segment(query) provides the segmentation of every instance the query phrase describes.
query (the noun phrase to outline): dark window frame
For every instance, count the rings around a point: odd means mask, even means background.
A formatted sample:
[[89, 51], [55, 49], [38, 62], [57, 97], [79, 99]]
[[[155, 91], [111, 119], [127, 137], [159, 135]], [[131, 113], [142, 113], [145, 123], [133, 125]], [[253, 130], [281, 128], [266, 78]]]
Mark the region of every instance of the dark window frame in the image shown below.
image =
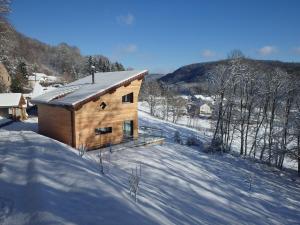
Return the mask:
[[133, 103], [134, 101], [134, 97], [133, 92], [130, 93], [123, 96], [122, 97], [122, 103], [126, 103], [124, 104], [129, 103]]
[[[134, 121], [132, 120], [127, 120], [123, 121], [123, 136], [128, 137], [133, 137], [134, 133]], [[130, 128], [130, 134], [126, 133], [126, 126], [128, 129], [128, 125]]]
[[96, 128], [95, 131], [96, 135], [98, 135], [112, 133], [112, 127], [103, 127], [101, 128]]

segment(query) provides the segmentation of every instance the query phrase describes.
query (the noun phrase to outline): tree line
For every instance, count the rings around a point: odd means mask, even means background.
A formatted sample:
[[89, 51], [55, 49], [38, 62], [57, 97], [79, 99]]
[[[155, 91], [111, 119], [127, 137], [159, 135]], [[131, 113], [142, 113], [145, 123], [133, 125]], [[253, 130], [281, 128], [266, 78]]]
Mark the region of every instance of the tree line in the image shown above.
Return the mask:
[[[17, 68], [21, 66], [21, 64], [25, 64], [29, 74], [33, 72], [41, 72], [50, 75], [63, 76], [68, 82], [84, 76], [88, 74], [88, 64], [89, 56], [83, 56], [80, 51], [76, 46], [71, 46], [65, 43], [62, 43], [56, 46], [51, 46], [34, 39], [27, 37], [16, 31], [12, 25], [8, 22], [6, 17], [10, 11], [10, 5], [11, 1], [7, 0], [0, 0], [0, 60], [5, 66], [11, 76], [13, 77], [18, 73]], [[107, 57], [100, 55], [94, 55], [93, 58], [96, 69], [98, 71], [104, 72], [125, 70], [124, 66], [120, 63], [110, 61]]]
[[179, 93], [175, 91], [167, 86], [155, 80], [148, 81], [143, 81], [141, 89], [140, 100], [146, 102], [149, 108], [150, 115], [175, 123], [177, 123], [180, 118], [184, 115], [187, 102], [184, 98], [180, 97]]
[[241, 155], [255, 158], [282, 169], [283, 163], [287, 156], [291, 159], [298, 161], [298, 171], [300, 176], [300, 86], [299, 77], [294, 74], [291, 74], [281, 69], [263, 64], [256, 61], [246, 61], [243, 55], [239, 54], [231, 56], [228, 66], [220, 65], [210, 72], [210, 88], [211, 94], [215, 96], [216, 102], [213, 115], [214, 127], [214, 132], [212, 142], [212, 147], [224, 151], [230, 151], [234, 142], [239, 142], [239, 154]]

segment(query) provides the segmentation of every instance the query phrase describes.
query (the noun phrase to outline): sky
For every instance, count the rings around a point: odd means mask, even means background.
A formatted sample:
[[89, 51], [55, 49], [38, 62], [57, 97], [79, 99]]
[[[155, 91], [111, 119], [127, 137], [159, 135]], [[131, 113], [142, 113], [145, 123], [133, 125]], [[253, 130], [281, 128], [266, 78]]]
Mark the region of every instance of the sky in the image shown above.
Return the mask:
[[170, 72], [184, 65], [200, 62], [213, 61], [226, 58], [229, 52], [234, 49], [239, 49], [248, 57], [259, 59], [268, 59], [295, 62], [300, 62], [300, 0], [294, 0], [209, 0], [130, 0], [104, 0], [13, 0], [11, 13], [9, 19], [17, 30], [28, 36], [49, 44], [54, 45], [64, 42], [78, 47], [83, 55], [103, 54], [114, 61], [120, 61], [123, 65], [137, 69], [148, 69], [152, 72], [159, 73], [165, 73]]

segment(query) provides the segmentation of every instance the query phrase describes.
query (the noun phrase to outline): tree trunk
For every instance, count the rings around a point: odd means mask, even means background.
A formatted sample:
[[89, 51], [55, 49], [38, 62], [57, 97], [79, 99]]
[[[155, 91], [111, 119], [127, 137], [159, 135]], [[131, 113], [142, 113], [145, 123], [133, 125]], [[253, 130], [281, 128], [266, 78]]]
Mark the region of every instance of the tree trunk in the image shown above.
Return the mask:
[[273, 141], [273, 130], [275, 114], [276, 104], [276, 96], [273, 97], [273, 98], [271, 110], [271, 115], [269, 123], [269, 131], [268, 148], [268, 163], [271, 164], [272, 151]]
[[298, 166], [298, 176], [300, 176], [300, 133], [298, 133], [297, 142], [297, 152]]

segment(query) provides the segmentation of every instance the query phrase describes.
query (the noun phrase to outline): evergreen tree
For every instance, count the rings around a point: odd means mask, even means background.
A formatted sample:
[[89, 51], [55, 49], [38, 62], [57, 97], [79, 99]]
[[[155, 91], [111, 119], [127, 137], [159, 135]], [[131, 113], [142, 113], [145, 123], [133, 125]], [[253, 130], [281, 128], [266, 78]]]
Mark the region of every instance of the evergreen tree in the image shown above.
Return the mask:
[[117, 62], [116, 61], [113, 65], [114, 69], [114, 71], [124, 71], [125, 69], [121, 63]]
[[11, 91], [17, 93], [23, 93], [25, 89], [28, 85], [28, 74], [27, 67], [25, 62], [20, 62], [17, 67], [15, 76], [12, 79], [11, 87]]
[[89, 74], [92, 74], [92, 66], [94, 66], [94, 61], [92, 56], [89, 56], [87, 64], [87, 68], [88, 66], [87, 70]]

